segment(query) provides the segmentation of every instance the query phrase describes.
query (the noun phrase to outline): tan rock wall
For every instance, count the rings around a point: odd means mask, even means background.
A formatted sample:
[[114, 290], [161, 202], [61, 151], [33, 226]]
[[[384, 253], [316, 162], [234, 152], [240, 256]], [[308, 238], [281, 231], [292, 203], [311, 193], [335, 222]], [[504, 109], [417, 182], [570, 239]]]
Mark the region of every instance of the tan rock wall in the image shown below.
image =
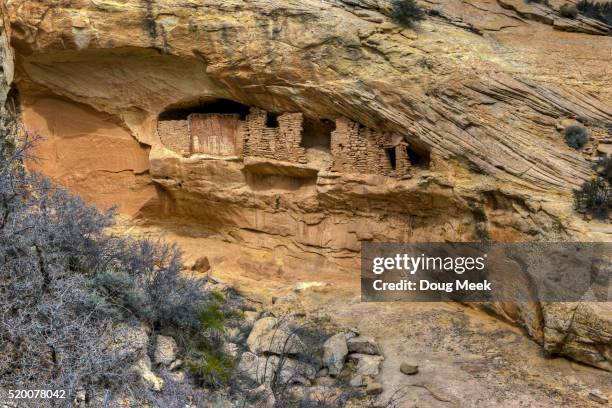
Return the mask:
[[[26, 102], [26, 124], [50, 136], [41, 151], [47, 161], [38, 166], [41, 171], [100, 205], [117, 203], [128, 213], [147, 204], [153, 186], [146, 183], [149, 147], [152, 162], [164, 160], [180, 163], [154, 175], [157, 188], [168, 192], [167, 207], [179, 215], [209, 211], [199, 219], [223, 229], [236, 225], [233, 235], [260, 247], [290, 247], [298, 253], [316, 252], [330, 258], [338, 254], [336, 247], [358, 248], [359, 239], [406, 240], [432, 239], [459, 240], [490, 238], [500, 240], [611, 239], [602, 224], [587, 224], [573, 215], [571, 191], [592, 176], [591, 162], [565, 144], [555, 125], [565, 117], [580, 118], [594, 132], [612, 121], [612, 93], [605, 67], [611, 65], [610, 36], [595, 36], [554, 30], [569, 24], [530, 17], [532, 8], [551, 8], [522, 1], [419, 2], [436, 11], [415, 30], [399, 27], [375, 1], [206, 1], [194, 9], [169, 0], [151, 2], [151, 16], [143, 12], [142, 1], [15, 0], [7, 3], [16, 57], [17, 86], [24, 97], [38, 98], [49, 93], [80, 104], [76, 112], [59, 103], [50, 108], [41, 102]], [[142, 130], [168, 106], [211, 97], [224, 97], [272, 111], [303, 112], [310, 117], [349, 117], [365, 126], [405, 135], [409, 144], [431, 152], [437, 166], [431, 177], [399, 182], [379, 177], [319, 177], [316, 186], [285, 183], [279, 189], [260, 180], [250, 188], [238, 168], [230, 173], [219, 163], [167, 157], [154, 138], [142, 137]], [[337, 168], [373, 167], [378, 162], [377, 173], [389, 172], [387, 166], [360, 136], [357, 124], [341, 120], [333, 138], [342, 142], [332, 147]], [[246, 123], [245, 155], [274, 158], [276, 134], [263, 141], [265, 111], [261, 123]], [[304, 217], [302, 240], [293, 239], [293, 220]], [[351, 225], [351, 219], [356, 219], [377, 229], [364, 231]], [[452, 199], [430, 190], [432, 183], [451, 193]], [[487, 202], [490, 191], [505, 198]], [[127, 129], [145, 141], [147, 146], [139, 144]]]
[[34, 99], [22, 98], [23, 122], [30, 131], [45, 137], [37, 143], [34, 155], [42, 159], [28, 162], [28, 168], [43, 173], [57, 183], [79, 194], [86, 200], [106, 209], [116, 205], [123, 214], [136, 215], [144, 207], [156, 199], [156, 191], [149, 174], [149, 148], [139, 143], [124, 127], [119, 125], [111, 116], [96, 111], [86, 106], [48, 97]]

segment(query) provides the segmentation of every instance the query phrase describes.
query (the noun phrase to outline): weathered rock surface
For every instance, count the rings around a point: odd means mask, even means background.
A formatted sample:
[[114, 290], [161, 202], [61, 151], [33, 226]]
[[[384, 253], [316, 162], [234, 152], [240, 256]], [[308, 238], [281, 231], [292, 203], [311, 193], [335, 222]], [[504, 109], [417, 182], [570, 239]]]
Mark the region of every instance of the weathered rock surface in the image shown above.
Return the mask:
[[153, 372], [151, 368], [152, 366], [150, 358], [148, 356], [144, 356], [136, 362], [132, 368], [151, 389], [155, 391], [159, 391], [163, 388], [164, 384], [164, 380], [158, 376]]
[[241, 374], [254, 381], [260, 384], [269, 384], [276, 380], [276, 384], [309, 384], [309, 381], [315, 379], [316, 371], [312, 366], [294, 359], [286, 358], [281, 358], [277, 356], [258, 356], [249, 352], [242, 353], [241, 359], [238, 365], [238, 370]]
[[380, 354], [380, 348], [378, 344], [374, 338], [366, 336], [353, 337], [355, 338], [348, 339], [347, 343], [348, 349], [351, 353], [358, 353], [365, 354], [376, 355]]
[[257, 321], [254, 325], [247, 339], [247, 344], [250, 351], [256, 354], [260, 354], [265, 352], [280, 355], [294, 354], [303, 353], [306, 349], [305, 345], [298, 335], [290, 329], [288, 322], [280, 321], [273, 317], [266, 317]]
[[374, 377], [378, 375], [380, 371], [380, 367], [383, 361], [384, 361], [384, 357], [380, 356], [374, 356], [372, 355], [355, 353], [349, 355], [349, 361], [353, 361], [356, 362], [356, 374], [358, 375]]
[[369, 395], [377, 395], [382, 393], [383, 392], [383, 388], [382, 384], [375, 382], [371, 382], [367, 384], [366, 389], [366, 394]]
[[109, 337], [106, 341], [110, 350], [111, 350], [120, 358], [126, 361], [135, 361], [146, 355], [149, 341], [149, 337], [146, 328], [141, 325], [137, 326], [122, 324], [109, 333]]
[[209, 271], [211, 267], [210, 263], [207, 257], [204, 256], [199, 258], [195, 261], [193, 266], [191, 269], [200, 273], [205, 273]]
[[155, 363], [163, 365], [168, 366], [176, 359], [176, 355], [178, 348], [176, 342], [173, 338], [166, 336], [161, 335], [157, 335], [156, 340], [154, 354], [153, 358]]
[[573, 356], [579, 360], [612, 372], [612, 315], [608, 303], [548, 303], [543, 309], [545, 322], [544, 337], [544, 349], [553, 354], [564, 354]]
[[[434, 12], [415, 30], [397, 26], [391, 21], [388, 1], [201, 1], [196, 5], [165, 0], [153, 2], [78, 1], [0, 0], [4, 28], [0, 33], [4, 74], [16, 83], [26, 127], [47, 137], [37, 154], [46, 159], [31, 166], [104, 208], [117, 203], [123, 213], [158, 220], [195, 220], [224, 239], [260, 248], [283, 248], [295, 258], [354, 267], [361, 241], [582, 240], [610, 240], [610, 226], [583, 222], [572, 213], [571, 190], [592, 175], [591, 161], [565, 145], [556, 124], [570, 117], [584, 123], [597, 141], [606, 135], [612, 116], [612, 94], [604, 68], [611, 63], [609, 27], [590, 19], [563, 20], [557, 13], [562, 2], [551, 1], [551, 6], [518, 0], [459, 2], [447, 0], [425, 5]], [[278, 113], [302, 112], [311, 118], [330, 119], [344, 116], [367, 127], [396, 133], [431, 159], [408, 179], [399, 180], [367, 175], [338, 174], [301, 168], [258, 163], [250, 173], [241, 161], [179, 156], [163, 146], [156, 125], [160, 113], [223, 98]], [[495, 312], [522, 326], [550, 351], [610, 369], [609, 323], [610, 303], [603, 303], [582, 323], [571, 321], [572, 309], [546, 311], [547, 305], [494, 305]]]
[[413, 375], [418, 373], [418, 365], [414, 363], [405, 361], [400, 365], [400, 370], [403, 374], [408, 375]]
[[328, 369], [330, 375], [335, 376], [339, 374], [344, 366], [344, 362], [348, 352], [347, 342], [345, 333], [338, 333], [327, 340], [323, 346], [323, 363]]

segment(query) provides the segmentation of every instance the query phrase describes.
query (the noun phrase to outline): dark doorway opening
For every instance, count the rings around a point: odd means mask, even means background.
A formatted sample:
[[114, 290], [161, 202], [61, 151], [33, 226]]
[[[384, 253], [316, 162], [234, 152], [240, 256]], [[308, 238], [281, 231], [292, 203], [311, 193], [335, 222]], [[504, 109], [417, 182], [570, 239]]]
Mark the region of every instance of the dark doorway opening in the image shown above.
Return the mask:
[[335, 129], [335, 122], [325, 119], [322, 120], [309, 118], [304, 118], [301, 146], [307, 149], [310, 148], [320, 148], [329, 151], [331, 148], [331, 134]]
[[220, 114], [236, 114], [240, 115], [240, 119], [244, 120], [249, 113], [250, 109], [248, 106], [235, 101], [224, 99], [215, 99], [217, 100], [205, 101], [201, 101], [194, 105], [190, 106], [188, 105], [169, 109], [159, 115], [159, 121], [180, 120], [186, 120], [190, 114], [198, 113], [199, 114], [215, 113]]
[[389, 148], [385, 148], [385, 151], [390, 164], [392, 169], [395, 170], [397, 165], [397, 162], [396, 151], [395, 147], [391, 147]]
[[406, 151], [407, 149], [407, 154], [410, 162], [412, 166], [422, 168], [429, 168], [431, 159], [428, 151], [416, 148], [412, 146], [407, 146]]

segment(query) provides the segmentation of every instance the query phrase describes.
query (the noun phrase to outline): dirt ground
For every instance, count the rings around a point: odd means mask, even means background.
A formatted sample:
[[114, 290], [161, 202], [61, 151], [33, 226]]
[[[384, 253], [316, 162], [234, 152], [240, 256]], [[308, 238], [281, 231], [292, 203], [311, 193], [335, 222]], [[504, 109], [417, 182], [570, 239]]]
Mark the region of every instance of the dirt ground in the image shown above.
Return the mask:
[[[207, 256], [212, 266], [210, 273], [213, 277], [233, 286], [244, 295], [269, 306], [273, 298], [291, 294], [297, 296], [297, 306], [308, 315], [327, 318], [343, 328], [356, 327], [363, 334], [376, 337], [385, 357], [380, 378], [385, 390], [380, 397], [380, 403], [401, 397], [400, 407], [606, 407], [587, 398], [590, 391], [595, 390], [612, 395], [612, 374], [561, 358], [546, 357], [540, 346], [526, 336], [521, 330], [479, 310], [455, 303], [361, 303], [359, 271], [354, 272], [292, 261], [286, 255], [242, 247], [214, 235], [195, 233], [187, 227], [131, 224], [119, 227], [132, 235], [159, 237], [178, 244], [184, 253], [187, 265], [202, 256]], [[398, 370], [403, 360], [419, 364], [419, 374], [407, 377]]]

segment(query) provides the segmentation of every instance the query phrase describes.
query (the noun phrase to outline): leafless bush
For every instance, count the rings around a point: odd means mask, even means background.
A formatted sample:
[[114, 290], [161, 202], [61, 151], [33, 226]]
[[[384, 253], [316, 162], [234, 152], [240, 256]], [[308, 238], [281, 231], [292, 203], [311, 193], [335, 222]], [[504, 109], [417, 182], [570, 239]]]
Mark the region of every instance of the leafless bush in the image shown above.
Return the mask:
[[101, 212], [41, 177], [25, 171], [23, 164], [35, 139], [19, 128], [4, 109], [0, 118], [0, 345], [3, 356], [0, 360], [0, 389], [45, 389], [66, 390], [67, 399], [53, 401], [37, 400], [37, 406], [71, 406], [77, 389], [106, 389], [116, 394], [143, 395], [139, 383], [132, 380], [129, 366], [138, 355], [124, 348], [114, 347], [109, 340], [119, 325], [138, 327], [144, 321], [155, 330], [197, 330], [199, 326], [197, 314], [204, 297], [199, 281], [180, 277], [180, 254], [174, 246], [107, 235], [104, 230], [112, 224], [113, 212]]

